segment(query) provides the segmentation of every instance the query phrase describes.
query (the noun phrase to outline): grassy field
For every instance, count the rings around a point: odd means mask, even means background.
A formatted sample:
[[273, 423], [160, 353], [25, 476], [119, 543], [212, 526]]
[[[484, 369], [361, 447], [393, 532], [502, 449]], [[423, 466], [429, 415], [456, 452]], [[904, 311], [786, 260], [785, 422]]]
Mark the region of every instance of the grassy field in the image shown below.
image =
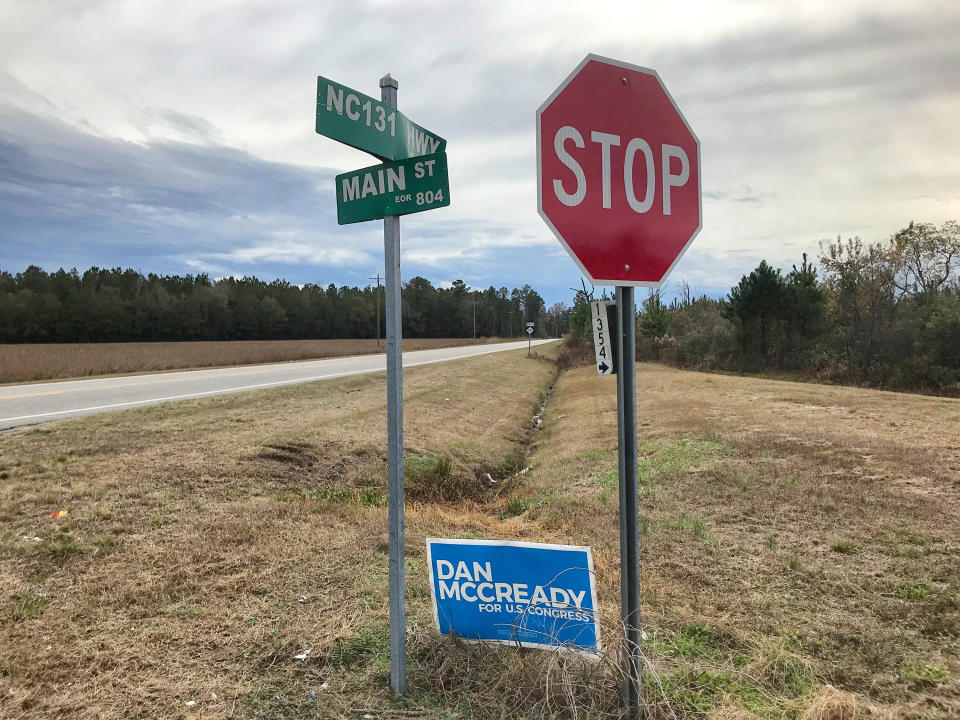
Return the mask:
[[[167, 405], [59, 423], [0, 436], [0, 718], [299, 718], [382, 717], [476, 718], [618, 717], [618, 681], [613, 654], [599, 663], [533, 651], [463, 646], [432, 629], [425, 561], [425, 536], [507, 538], [592, 545], [608, 648], [615, 648], [619, 592], [614, 381], [584, 367], [560, 373], [548, 358], [527, 359], [523, 350], [413, 369], [405, 373], [407, 472], [407, 564], [411, 693], [401, 701], [387, 691], [384, 378], [368, 376]], [[646, 706], [653, 718], [954, 718], [960, 716], [960, 400], [683, 372], [641, 365], [638, 373]], [[540, 430], [531, 420], [546, 397]]]
[[[0, 383], [16, 383], [88, 376], [305, 360], [383, 352], [383, 339], [379, 347], [376, 339], [332, 339], [328, 340], [192, 342], [98, 343], [74, 344], [0, 344]], [[404, 339], [403, 350], [418, 350], [469, 344], [475, 342], [469, 338]], [[484, 338], [481, 342], [495, 342], [499, 340]]]

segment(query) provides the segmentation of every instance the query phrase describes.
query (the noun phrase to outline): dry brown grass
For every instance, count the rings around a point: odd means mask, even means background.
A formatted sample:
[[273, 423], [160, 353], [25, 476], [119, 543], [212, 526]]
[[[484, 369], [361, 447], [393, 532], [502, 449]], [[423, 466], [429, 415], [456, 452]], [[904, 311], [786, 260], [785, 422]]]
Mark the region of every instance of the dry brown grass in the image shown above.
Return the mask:
[[[380, 683], [359, 684], [377, 676], [386, 614], [385, 379], [377, 375], [187, 402], [43, 426], [0, 438], [0, 718], [180, 717], [191, 711], [185, 703], [194, 700], [202, 716], [261, 717], [283, 697], [301, 703], [311, 689], [321, 696], [311, 707], [323, 716], [343, 716], [341, 703], [362, 703], [383, 695]], [[409, 465], [426, 456], [449, 459], [448, 480], [472, 487], [475, 467], [507, 463], [523, 448], [533, 409], [555, 373], [553, 366], [518, 351], [412, 369], [405, 373], [405, 431]], [[448, 503], [409, 506], [408, 559], [412, 627], [428, 622], [424, 539], [427, 533], [466, 531], [485, 535], [498, 521], [473, 501], [456, 508]], [[299, 662], [293, 656], [309, 648], [315, 661]], [[345, 643], [340, 670], [330, 656]], [[47, 514], [63, 507], [70, 514], [54, 521]]]
[[[191, 342], [97, 343], [73, 344], [0, 344], [0, 383], [14, 383], [88, 376], [305, 360], [383, 352], [383, 339], [379, 347], [376, 339], [331, 339], [324, 340]], [[403, 339], [403, 350], [419, 350], [470, 344], [474, 342], [471, 338], [426, 338], [422, 339]], [[499, 339], [482, 338], [481, 343], [495, 342]]]
[[[763, 647], [773, 647], [772, 658], [792, 657], [809, 671], [810, 687], [829, 682], [837, 691], [787, 703], [785, 695], [768, 711], [838, 718], [879, 716], [952, 719], [960, 714], [960, 400], [685, 372], [657, 366], [639, 366], [638, 409], [641, 448], [642, 590], [650, 631], [672, 642], [693, 624], [747, 637], [755, 661]], [[532, 520], [561, 533], [569, 542], [593, 545], [600, 593], [611, 602], [618, 592], [615, 382], [583, 369], [564, 374], [556, 390], [534, 460], [541, 505]], [[720, 653], [716, 661], [734, 656], [742, 650]], [[676, 667], [666, 664], [666, 677], [674, 677]], [[748, 692], [738, 705], [752, 705]], [[716, 712], [724, 704], [716, 692]]]
[[[407, 561], [411, 696], [399, 702], [387, 691], [384, 377], [368, 376], [155, 407], [53, 424], [0, 437], [0, 717], [341, 718], [368, 707], [376, 717], [617, 717], [618, 560], [614, 383], [585, 368], [560, 375], [536, 433], [529, 419], [556, 370], [520, 351], [413, 369], [405, 375], [408, 467], [418, 467], [407, 512]], [[642, 459], [646, 704], [653, 718], [950, 718], [960, 716], [957, 483], [960, 401], [832, 387], [705, 375], [641, 365], [638, 377]], [[513, 538], [592, 545], [608, 653], [597, 665], [533, 651], [462, 646], [432, 630], [423, 541], [427, 536]], [[476, 483], [480, 469], [501, 478], [496, 489]], [[524, 501], [522, 514], [505, 512], [511, 498]], [[511, 474], [519, 462], [532, 468], [521, 477]], [[71, 512], [55, 521], [46, 515], [63, 507]], [[437, 485], [456, 488], [448, 498]]]

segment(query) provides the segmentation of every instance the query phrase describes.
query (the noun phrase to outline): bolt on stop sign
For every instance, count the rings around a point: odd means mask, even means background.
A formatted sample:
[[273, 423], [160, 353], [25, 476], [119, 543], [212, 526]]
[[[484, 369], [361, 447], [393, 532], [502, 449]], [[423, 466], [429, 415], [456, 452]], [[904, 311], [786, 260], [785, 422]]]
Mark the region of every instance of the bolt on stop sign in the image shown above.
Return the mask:
[[537, 110], [538, 212], [590, 280], [597, 285], [660, 285], [701, 228], [700, 165], [698, 140], [655, 71], [589, 54]]

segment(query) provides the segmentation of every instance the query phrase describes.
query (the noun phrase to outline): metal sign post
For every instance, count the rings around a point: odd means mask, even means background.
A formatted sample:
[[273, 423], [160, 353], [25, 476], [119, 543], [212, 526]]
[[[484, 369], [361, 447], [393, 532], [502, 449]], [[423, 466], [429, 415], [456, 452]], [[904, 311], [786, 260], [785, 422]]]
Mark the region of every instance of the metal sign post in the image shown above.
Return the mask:
[[379, 273], [374, 277], [368, 277], [368, 279], [374, 279], [377, 281], [376, 294], [376, 331], [377, 347], [381, 347], [380, 336], [380, 328], [381, 324], [380, 319], [380, 306], [381, 278]]
[[621, 615], [625, 630], [623, 699], [627, 708], [635, 709], [640, 707], [642, 658], [641, 651], [641, 622], [639, 580], [639, 509], [636, 404], [634, 289], [630, 286], [616, 286], [616, 301], [619, 329], [617, 345], [618, 453], [620, 517], [621, 583]]
[[[624, 702], [634, 713], [640, 706], [640, 698], [639, 509], [637, 455], [634, 286], [660, 286], [702, 227], [701, 198], [700, 143], [655, 70], [591, 54], [578, 65], [536, 111], [538, 212], [592, 284], [616, 286], [618, 328], [607, 322], [608, 334], [618, 338], [615, 352], [618, 396], [622, 617], [625, 627]], [[602, 353], [602, 337], [597, 340], [597, 372], [608, 372]], [[603, 329], [598, 307], [593, 319], [595, 331]], [[636, 170], [646, 164], [646, 175]]]
[[[390, 680], [392, 691], [403, 694], [406, 690], [404, 536], [404, 483], [402, 365], [402, 330], [400, 252], [400, 219], [398, 215], [384, 217], [387, 390], [389, 573], [390, 669]], [[384, 105], [393, 108], [397, 106], [398, 82], [388, 74], [380, 80], [381, 98]]]
[[[407, 119], [397, 110], [397, 82], [388, 74], [380, 80], [381, 101], [320, 76], [317, 80], [316, 132], [369, 153], [387, 162], [336, 176], [338, 223], [343, 224], [384, 218], [387, 395], [389, 583], [390, 663], [391, 689], [402, 694], [406, 691], [404, 540], [404, 484], [402, 365], [402, 317], [400, 261], [400, 215], [450, 205], [447, 175], [446, 140]], [[379, 305], [378, 301], [378, 342], [379, 346]]]

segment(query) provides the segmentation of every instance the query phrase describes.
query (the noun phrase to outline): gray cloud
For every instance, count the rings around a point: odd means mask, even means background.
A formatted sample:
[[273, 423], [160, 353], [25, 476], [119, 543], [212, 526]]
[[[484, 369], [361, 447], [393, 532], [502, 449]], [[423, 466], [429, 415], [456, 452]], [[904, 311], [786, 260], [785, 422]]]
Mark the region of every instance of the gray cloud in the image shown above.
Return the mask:
[[[131, 255], [143, 259], [153, 257], [169, 268], [172, 254], [181, 260], [201, 264], [204, 258], [231, 258], [241, 266], [267, 256], [255, 248], [276, 244], [278, 237], [287, 243], [286, 252], [277, 251], [277, 260], [298, 261], [294, 250], [298, 238], [304, 248], [303, 257], [310, 257], [307, 240], [318, 238], [314, 227], [329, 227], [333, 208], [319, 201], [318, 185], [331, 182], [333, 171], [270, 163], [229, 147], [171, 142], [137, 143], [98, 137], [61, 122], [9, 107], [0, 109], [0, 176], [4, 179], [0, 195], [0, 236], [5, 264], [16, 258], [41, 257], [48, 263], [107, 265]], [[326, 265], [366, 259], [363, 251], [352, 254], [325, 253]], [[187, 124], [209, 137], [211, 130], [201, 121]]]
[[960, 215], [960, 168], [950, 160], [960, 152], [959, 6], [954, 3], [726, 3], [664, 9], [629, 2], [586, 11], [581, 3], [553, 3], [548, 11], [521, 3], [363, 2], [304, 5], [294, 0], [245, 1], [217, 11], [201, 4], [158, 8], [93, 0], [83, 3], [0, 8], [0, 94], [0, 267], [42, 256], [108, 264], [128, 256], [168, 265], [251, 272], [365, 277], [381, 263], [378, 224], [336, 227], [330, 182], [333, 174], [368, 162], [312, 132], [313, 77], [319, 73], [374, 95], [377, 78], [389, 71], [400, 79], [400, 109], [449, 140], [452, 207], [404, 220], [405, 271], [505, 285], [539, 273], [550, 287], [574, 286], [579, 275], [535, 213], [534, 111], [588, 50], [657, 68], [702, 141], [705, 228], [674, 273], [707, 286], [728, 286], [763, 258], [786, 267], [823, 237], [855, 233], [878, 240], [912, 219], [938, 222]]

